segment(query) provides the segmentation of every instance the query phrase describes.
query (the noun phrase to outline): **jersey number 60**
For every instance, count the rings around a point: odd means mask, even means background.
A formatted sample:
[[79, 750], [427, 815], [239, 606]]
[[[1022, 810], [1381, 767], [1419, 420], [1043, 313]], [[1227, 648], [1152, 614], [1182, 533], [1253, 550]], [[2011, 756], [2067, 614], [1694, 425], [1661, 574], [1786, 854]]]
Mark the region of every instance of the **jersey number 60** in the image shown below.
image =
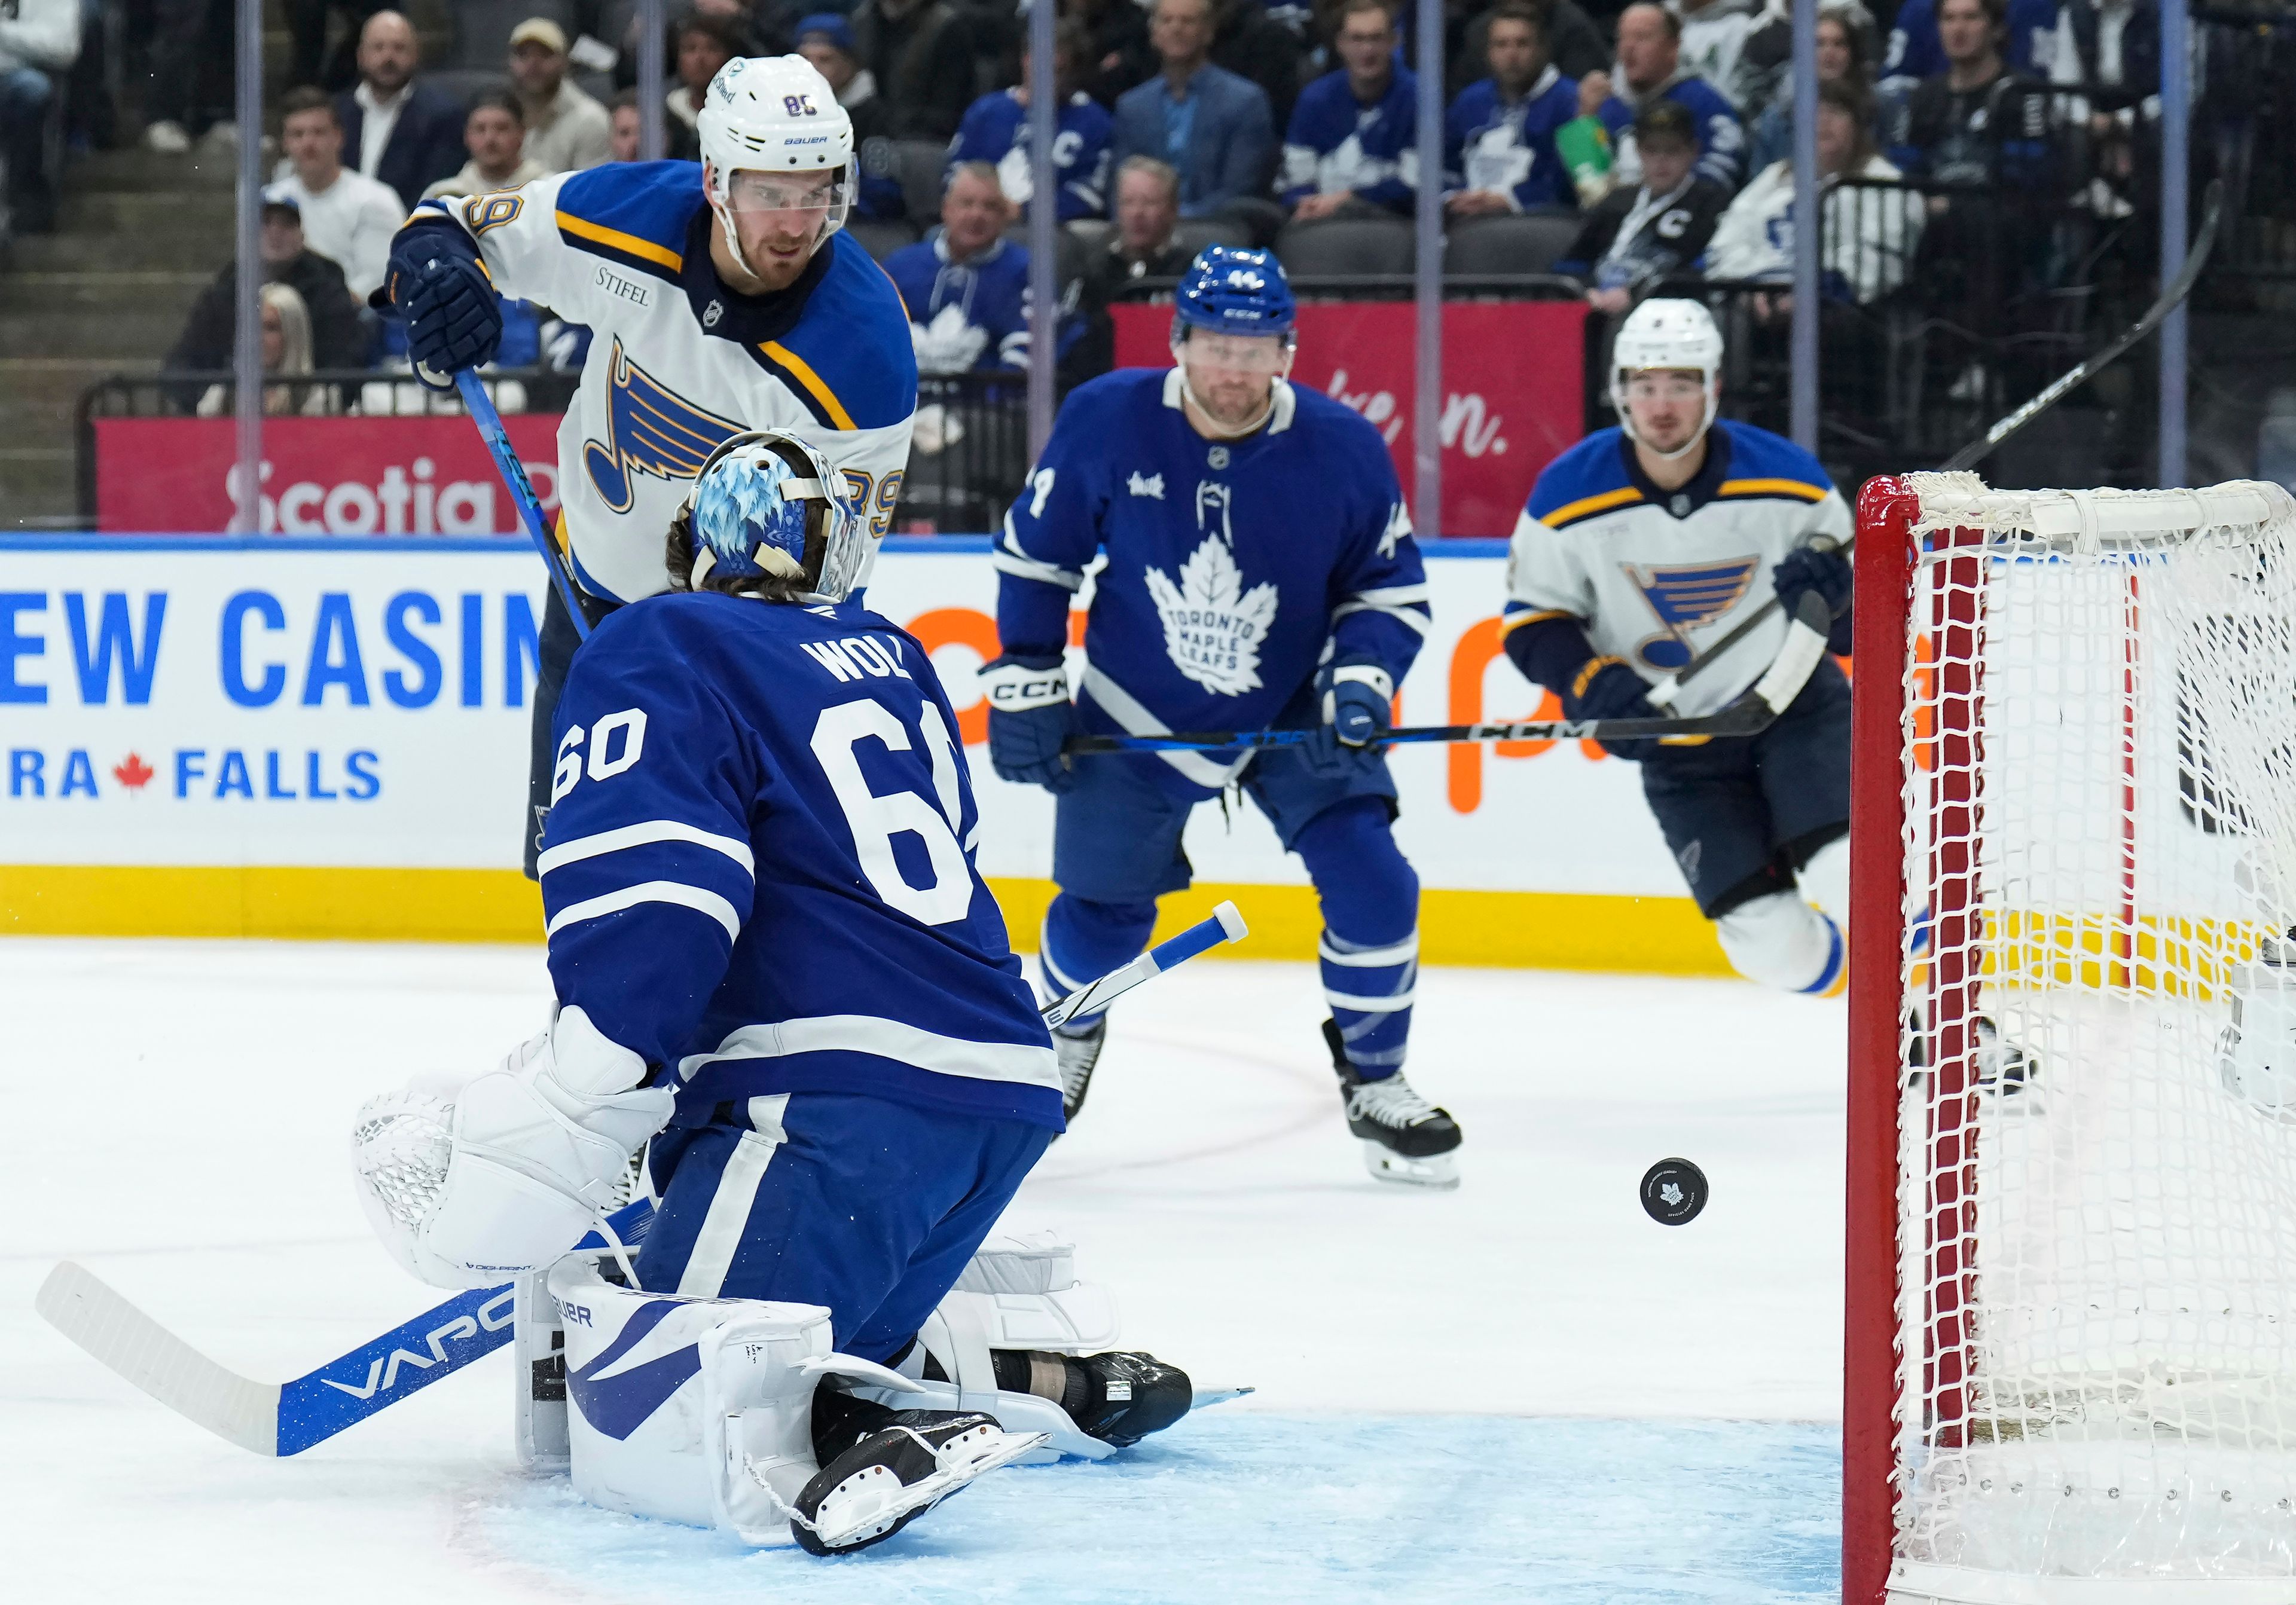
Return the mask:
[[[874, 794], [863, 775], [854, 748], [864, 740], [876, 740], [892, 753], [913, 750], [911, 733], [889, 708], [864, 698], [824, 708], [817, 720], [809, 744], [849, 823], [861, 871], [884, 904], [928, 925], [947, 924], [968, 916], [974, 891], [971, 867], [955, 833], [963, 817], [956, 749], [939, 707], [928, 701], [920, 708], [919, 725], [939, 806], [914, 790]], [[894, 839], [906, 832], [920, 839], [932, 875], [931, 884], [919, 888], [906, 881], [894, 855]]]

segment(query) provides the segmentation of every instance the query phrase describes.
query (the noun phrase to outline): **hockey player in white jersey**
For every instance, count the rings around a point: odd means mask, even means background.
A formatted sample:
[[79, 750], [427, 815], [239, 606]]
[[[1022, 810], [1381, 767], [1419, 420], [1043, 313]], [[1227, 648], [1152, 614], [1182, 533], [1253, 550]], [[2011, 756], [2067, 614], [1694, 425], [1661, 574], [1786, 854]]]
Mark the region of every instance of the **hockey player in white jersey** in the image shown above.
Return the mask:
[[[988, 1469], [1043, 1448], [1096, 1457], [1176, 1421], [1193, 1402], [1187, 1377], [1143, 1354], [1086, 1352], [1099, 1314], [1027, 1249], [979, 1252], [1021, 1182], [1062, 1125], [1057, 1062], [994, 899], [967, 848], [980, 823], [947, 695], [919, 643], [850, 598], [873, 545], [824, 457], [786, 431], [757, 431], [722, 446], [668, 537], [673, 590], [607, 618], [573, 662], [562, 703], [542, 882], [555, 1006], [548, 1030], [464, 1085], [385, 1095], [363, 1110], [353, 1149], [369, 1218], [406, 1269], [443, 1286], [484, 1286], [543, 1265], [564, 1324], [573, 1482], [594, 1503], [828, 1552], [865, 1547]], [[641, 1144], [659, 1204], [627, 1279], [609, 1257], [562, 1257], [615, 1197]]]
[[[1347, 1121], [1374, 1177], [1416, 1185], [1456, 1186], [1459, 1125], [1414, 1091], [1403, 1075], [1417, 969], [1417, 878], [1392, 839], [1397, 794], [1379, 744], [1398, 685], [1421, 647], [1430, 613], [1423, 572], [1385, 441], [1361, 417], [1327, 397], [1288, 385], [1296, 303], [1270, 253], [1213, 246], [1181, 278], [1172, 336], [1177, 368], [1122, 370], [1081, 385], [1070, 398], [996, 544], [1002, 656], [984, 670], [992, 763], [1004, 779], [1044, 785], [1058, 796], [1052, 873], [1062, 890], [1047, 913], [1040, 950], [1048, 979], [1059, 991], [1129, 960], [1147, 945], [1161, 897], [1191, 884], [1182, 833], [1194, 806], [1240, 785], [1308, 870], [1324, 915], [1319, 954], [1330, 1018], [1324, 1025]], [[1069, 757], [1062, 749], [1070, 734], [1265, 728], [1308, 728], [1308, 742], [1273, 749]], [[1055, 1032], [1068, 1113], [1082, 1107], [1108, 1026], [1099, 1013]], [[1103, 553], [1086, 636], [1088, 667], [1072, 701], [1062, 660], [1070, 598]]]
[[[451, 389], [453, 372], [492, 359], [503, 326], [497, 295], [532, 299], [594, 331], [589, 359], [558, 435], [559, 536], [592, 618], [666, 587], [660, 536], [709, 454], [739, 430], [784, 430], [824, 454], [875, 538], [885, 534], [898, 502], [915, 403], [915, 367], [907, 320], [896, 290], [863, 248], [840, 231], [857, 184], [850, 119], [815, 67], [796, 56], [729, 61], [707, 88], [697, 122], [701, 161], [614, 164], [538, 179], [517, 190], [421, 203], [394, 241], [383, 296], [406, 315], [417, 375]], [[577, 636], [554, 587], [549, 588], [534, 710], [526, 864], [530, 876], [548, 787], [550, 718]]]
[[[1716, 416], [1723, 340], [1706, 308], [1693, 300], [1649, 299], [1628, 316], [1616, 337], [1611, 390], [1621, 424], [1590, 435], [1541, 471], [1513, 538], [1503, 629], [1507, 655], [1530, 680], [1558, 693], [1570, 719], [1662, 717], [1647, 693], [1775, 594], [1784, 607], [1680, 692], [1672, 711], [1686, 717], [1717, 711], [1754, 683], [1776, 652], [1800, 598], [1815, 590], [1833, 613], [1832, 651], [1849, 651], [1851, 569], [1845, 554], [1852, 515], [1815, 458], [1780, 436]], [[1800, 695], [1759, 737], [1606, 743], [1611, 755], [1640, 763], [1644, 792], [1693, 896], [1734, 966], [1747, 978], [1784, 990], [1830, 996], [1845, 985], [1850, 701], [1844, 676], [1831, 659], [1822, 660]]]

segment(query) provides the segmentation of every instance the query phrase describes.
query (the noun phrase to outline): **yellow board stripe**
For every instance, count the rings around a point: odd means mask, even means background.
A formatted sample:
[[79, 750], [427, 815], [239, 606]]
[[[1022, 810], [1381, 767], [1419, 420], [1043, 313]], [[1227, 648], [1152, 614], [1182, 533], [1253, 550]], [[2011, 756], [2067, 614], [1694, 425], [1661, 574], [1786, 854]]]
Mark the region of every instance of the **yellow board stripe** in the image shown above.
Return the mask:
[[1827, 493], [1826, 487], [1811, 485], [1806, 482], [1779, 478], [1727, 479], [1718, 487], [1720, 496], [1782, 495], [1814, 503], [1823, 500]]
[[1641, 491], [1632, 487], [1626, 487], [1570, 503], [1542, 516], [1539, 521], [1555, 528], [1579, 519], [1643, 500]]
[[828, 414], [834, 427], [841, 430], [854, 430], [860, 428], [828, 387], [802, 358], [778, 341], [768, 341], [760, 346], [761, 351], [784, 368], [804, 387]]
[[[541, 943], [544, 921], [538, 891], [516, 871], [288, 867], [0, 866], [0, 933], [33, 936], [160, 937]], [[1421, 894], [1421, 957], [1431, 963], [1708, 976], [1732, 974], [1709, 925], [1687, 898], [1429, 888]], [[1323, 919], [1313, 888], [1290, 885], [1201, 884], [1162, 900], [1154, 939], [1160, 940], [1203, 919], [1222, 900], [1236, 901], [1252, 929], [1243, 945], [1214, 950], [1224, 958], [1303, 961], [1315, 958]], [[999, 879], [990, 881], [1017, 945], [1031, 950], [1055, 888], [1046, 879]]]
[[683, 255], [657, 243], [585, 220], [561, 209], [555, 212], [556, 225], [564, 232], [662, 266], [676, 274], [683, 271]]

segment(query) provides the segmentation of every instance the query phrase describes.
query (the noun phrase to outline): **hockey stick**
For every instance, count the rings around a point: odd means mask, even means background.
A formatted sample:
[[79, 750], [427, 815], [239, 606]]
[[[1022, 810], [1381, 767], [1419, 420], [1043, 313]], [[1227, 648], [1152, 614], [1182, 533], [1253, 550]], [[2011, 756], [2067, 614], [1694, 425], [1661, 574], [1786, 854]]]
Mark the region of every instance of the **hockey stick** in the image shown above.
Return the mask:
[[[515, 1284], [467, 1290], [284, 1385], [258, 1382], [222, 1366], [162, 1326], [83, 1266], [64, 1261], [53, 1268], [35, 1297], [37, 1314], [90, 1355], [176, 1413], [253, 1454], [277, 1458], [299, 1454], [510, 1342]], [[1242, 939], [1246, 927], [1233, 903], [1223, 903], [1209, 918], [1093, 983], [1045, 1007], [1047, 1026], [1058, 1024], [1084, 1008], [1096, 1008], [1151, 978], [1218, 945]], [[652, 1205], [642, 1198], [612, 1213], [608, 1221], [623, 1242], [639, 1241], [652, 1224]], [[570, 1252], [608, 1246], [604, 1236], [593, 1231]]]
[[[89, 1271], [70, 1261], [52, 1270], [36, 1298], [37, 1313], [95, 1359], [177, 1414], [255, 1454], [278, 1458], [296, 1454], [495, 1350], [511, 1339], [512, 1285], [464, 1290], [412, 1320], [285, 1384], [260, 1383], [239, 1375], [201, 1354], [154, 1321]], [[642, 1199], [617, 1210], [608, 1220], [625, 1242], [640, 1239], [652, 1223], [651, 1206]], [[594, 1231], [577, 1249], [606, 1247], [605, 1237]]]
[[[1688, 717], [1559, 720], [1395, 728], [1380, 735], [1377, 744], [1590, 739], [1604, 741], [1642, 740], [1680, 741], [1748, 737], [1760, 733], [1798, 696], [1825, 651], [1830, 620], [1824, 600], [1814, 593], [1807, 594], [1784, 643], [1761, 678], [1728, 706], [1711, 714]], [[1157, 735], [1091, 735], [1070, 738], [1062, 750], [1074, 756], [1152, 751], [1279, 748], [1301, 744], [1316, 732], [1302, 728], [1242, 732], [1182, 733]]]
[[518, 509], [525, 528], [549, 570], [579, 639], [586, 639], [590, 627], [568, 568], [547, 529], [541, 505], [491, 399], [488, 397], [474, 368], [457, 371], [454, 378], [469, 415], [477, 427]]
[[[2112, 343], [2072, 368], [1991, 426], [1982, 437], [1961, 448], [1940, 467], [1941, 473], [1972, 470], [2001, 445], [2068, 394], [2098, 374], [2152, 332], [2187, 299], [2211, 254], [2220, 223], [2222, 180], [2214, 180], [2206, 193], [2203, 217], [2181, 271], [2140, 318]], [[1681, 687], [1766, 621], [1779, 604], [1773, 595], [1713, 644], [1652, 691], [1652, 701], [1668, 707]]]

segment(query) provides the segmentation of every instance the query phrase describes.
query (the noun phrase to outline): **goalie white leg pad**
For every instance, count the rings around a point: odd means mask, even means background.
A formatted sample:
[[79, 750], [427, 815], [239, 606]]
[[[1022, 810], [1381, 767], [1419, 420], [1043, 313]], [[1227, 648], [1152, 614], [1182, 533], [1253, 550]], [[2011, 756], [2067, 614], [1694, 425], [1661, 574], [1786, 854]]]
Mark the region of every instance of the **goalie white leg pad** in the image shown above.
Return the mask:
[[1840, 928], [1795, 892], [1781, 891], [1751, 900], [1725, 914], [1716, 922], [1718, 940], [1734, 967], [1748, 979], [1781, 990], [1828, 996], [1837, 994], [1846, 983], [1845, 946]]
[[2283, 1122], [2296, 1123], [2296, 974], [2278, 963], [2255, 962], [2243, 966], [2237, 974], [2232, 1023], [2222, 1029], [2218, 1043], [2220, 1079], [2226, 1093], [2263, 1115]]
[[540, 1473], [565, 1472], [570, 1467], [564, 1355], [564, 1330], [558, 1305], [547, 1290], [547, 1273], [531, 1273], [519, 1277], [513, 1286], [513, 1416], [515, 1455], [521, 1469]]
[[882, 1366], [832, 1352], [830, 1313], [823, 1306], [740, 1299], [704, 1299], [633, 1290], [604, 1281], [596, 1252], [568, 1257], [550, 1271], [547, 1287], [562, 1314], [566, 1339], [569, 1452], [574, 1488], [587, 1502], [627, 1513], [725, 1530], [753, 1544], [787, 1544], [792, 1503], [817, 1470], [811, 1443], [812, 1398], [824, 1375], [844, 1374], [901, 1394], [915, 1387]]
[[997, 1234], [988, 1240], [920, 1331], [918, 1345], [905, 1360], [903, 1371], [918, 1377], [929, 1354], [948, 1381], [920, 1381], [929, 1396], [902, 1399], [865, 1388], [856, 1390], [886, 1404], [981, 1412], [994, 1416], [1010, 1433], [1044, 1433], [1046, 1445], [1023, 1458], [1031, 1463], [1054, 1460], [1064, 1454], [1095, 1460], [1114, 1453], [1114, 1445], [1083, 1433], [1054, 1399], [997, 1387], [992, 1349], [1038, 1350], [1079, 1356], [1114, 1347], [1119, 1331], [1119, 1311], [1111, 1292], [1075, 1276], [1073, 1247], [1054, 1232], [1024, 1234]]
[[1820, 848], [1797, 873], [1797, 884], [1804, 899], [1814, 905], [1842, 931], [1849, 929], [1849, 840], [1846, 834]]

